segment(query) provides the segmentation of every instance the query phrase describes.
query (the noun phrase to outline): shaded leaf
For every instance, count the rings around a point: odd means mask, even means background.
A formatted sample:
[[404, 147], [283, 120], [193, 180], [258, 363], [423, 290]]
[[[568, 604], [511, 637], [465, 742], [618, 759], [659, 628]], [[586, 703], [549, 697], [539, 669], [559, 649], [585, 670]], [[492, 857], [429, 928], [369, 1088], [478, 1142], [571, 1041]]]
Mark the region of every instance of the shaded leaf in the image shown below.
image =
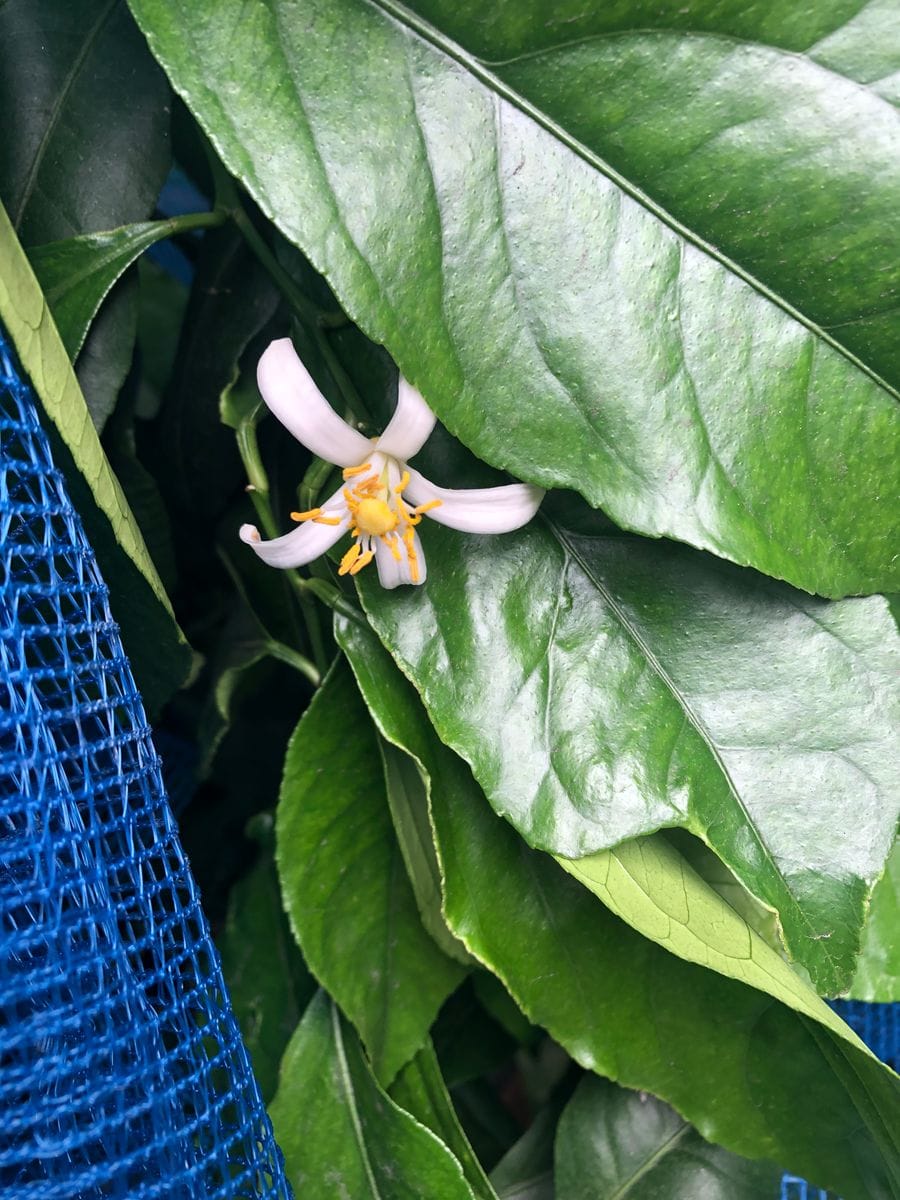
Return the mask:
[[390, 1093], [392, 1099], [440, 1138], [456, 1157], [477, 1200], [498, 1200], [461, 1127], [443, 1078], [432, 1044], [429, 1039], [402, 1070], [391, 1086]]
[[292, 927], [311, 970], [349, 1016], [363, 1037], [377, 1077], [387, 1085], [423, 1044], [441, 1003], [463, 978], [463, 969], [441, 952], [423, 929], [392, 826], [383, 781], [375, 731], [348, 668], [340, 661], [328, 676], [289, 742], [277, 815], [277, 861], [285, 904]]
[[[276, 224], [326, 276], [343, 306], [373, 341], [383, 343], [453, 433], [487, 461], [538, 484], [574, 488], [628, 529], [676, 538], [832, 597], [889, 588], [900, 570], [892, 550], [900, 421], [895, 395], [837, 345], [830, 333], [658, 207], [648, 196], [444, 34], [454, 6], [432, 6], [433, 24], [390, 0], [278, 0], [247, 15], [239, 0], [217, 0], [198, 14], [174, 0], [130, 0], [154, 51], [227, 164]], [[779, 102], [793, 130], [796, 113], [828, 164], [848, 158], [834, 193], [819, 174], [802, 185], [817, 198], [808, 222], [823, 232], [836, 209], [867, 262], [881, 251], [884, 222], [900, 191], [893, 166], [866, 175], [865, 163], [885, 163], [885, 146], [868, 147], [870, 125], [843, 116], [845, 82], [815, 68], [828, 111], [854, 141], [832, 149], [809, 107], [784, 105], [783, 95], [802, 100], [806, 65], [771, 88], [763, 51], [753, 93], [774, 105], [768, 147], [780, 144]], [[856, 197], [861, 177], [879, 196], [873, 212], [864, 204], [857, 231], [842, 199], [849, 179]], [[743, 136], [727, 157], [729, 170], [760, 178], [759, 162], [742, 154]], [[879, 121], [897, 145], [896, 116], [875, 96]], [[896, 304], [880, 276], [873, 284], [880, 310]], [[790, 176], [778, 168], [772, 190], [791, 193]], [[868, 311], [869, 291], [850, 296], [849, 309]], [[258, 87], [259, 56], [265, 58], [267, 87]], [[832, 247], [821, 269], [835, 275]], [[730, 103], [724, 120], [741, 118]]]
[[0, 140], [0, 195], [21, 241], [28, 247], [141, 220], [149, 216], [169, 166], [169, 91], [123, 0], [40, 0], [7, 0], [0, 8], [0, 36], [4, 67], [0, 81], [0, 119], [4, 128], [16, 132]]
[[218, 214], [200, 213], [125, 226], [104, 232], [92, 233], [29, 248], [28, 256], [50, 306], [53, 317], [70, 358], [75, 359], [82, 347], [87, 331], [101, 304], [119, 278], [144, 251], [159, 240], [193, 229], [204, 228], [222, 221]]
[[269, 1109], [276, 1139], [283, 1152], [288, 1179], [297, 1195], [343, 1196], [363, 1200], [475, 1200], [458, 1163], [437, 1137], [397, 1106], [380, 1089], [364, 1059], [356, 1035], [342, 1021], [336, 1008], [321, 991], [310, 1004], [282, 1060], [278, 1091]]
[[763, 1161], [750, 1162], [707, 1142], [669, 1106], [645, 1094], [618, 1088], [606, 1081], [586, 1075], [563, 1114], [558, 1127], [555, 1150], [557, 1200], [770, 1200], [777, 1195], [782, 1172], [777, 1166]]
[[43, 407], [43, 414], [58, 436], [54, 451], [59, 466], [65, 470], [72, 500], [81, 516], [111, 592], [110, 601], [146, 705], [153, 714], [185, 679], [191, 663], [191, 652], [173, 617], [171, 607], [124, 494], [108, 465], [70, 363], [49, 314], [49, 310], [4, 211], [0, 205], [0, 318], [6, 327]]
[[[894, 712], [900, 698], [892, 661], [900, 646], [886, 603], [879, 596], [830, 604], [686, 548], [625, 537], [577, 537], [546, 523], [498, 539], [466, 537], [433, 525], [427, 530], [428, 588], [388, 593], [360, 575], [361, 594], [376, 631], [421, 693], [441, 738], [466, 758], [496, 811], [510, 819], [531, 844], [573, 858], [666, 826], [681, 825], [704, 839], [753, 894], [778, 912], [789, 953], [807, 968], [821, 991], [835, 995], [849, 986], [868, 897], [890, 849], [900, 806]], [[853, 824], [845, 821], [849, 798], [853, 798]]]
[[263, 843], [258, 859], [249, 873], [235, 884], [230, 895], [225, 925], [216, 940], [233, 1010], [252, 1061], [253, 1070], [264, 1101], [270, 1100], [276, 1091], [280, 1060], [305, 1008], [316, 988], [296, 947], [282, 906], [279, 884], [272, 855], [271, 818], [266, 816], [259, 840]]
[[[673, 1105], [706, 1137], [737, 1153], [784, 1163], [801, 1175], [834, 1187], [848, 1200], [889, 1200], [900, 1189], [900, 1161], [894, 1136], [900, 1104], [896, 1077], [869, 1054], [841, 1021], [739, 917], [680, 860], [657, 873], [645, 872], [642, 891], [617, 858], [635, 853], [628, 845], [610, 853], [609, 894], [630, 922], [655, 914], [657, 928], [673, 915], [682, 921], [678, 935], [695, 938], [698, 958], [705, 942], [710, 965], [753, 976], [753, 988], [676, 956], [634, 931], [571, 879], [546, 855], [529, 849], [511, 827], [491, 813], [466, 766], [429, 731], [415, 695], [364, 629], [340, 622], [339, 636], [383, 735], [418, 759], [430, 778], [431, 808], [445, 888], [445, 918], [467, 948], [501, 979], [527, 1016], [547, 1030], [581, 1065], [631, 1087], [650, 1090]], [[672, 908], [688, 881], [691, 886], [688, 917]], [[665, 866], [668, 844], [649, 838]], [[756, 989], [770, 989], [782, 1003]]]

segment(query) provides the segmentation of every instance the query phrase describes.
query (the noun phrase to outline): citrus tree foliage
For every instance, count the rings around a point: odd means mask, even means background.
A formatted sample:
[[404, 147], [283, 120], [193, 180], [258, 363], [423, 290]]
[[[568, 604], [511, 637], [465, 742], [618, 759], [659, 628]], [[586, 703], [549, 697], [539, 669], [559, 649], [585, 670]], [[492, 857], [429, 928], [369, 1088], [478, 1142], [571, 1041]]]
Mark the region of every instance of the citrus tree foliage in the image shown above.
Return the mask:
[[[882, 1], [798, 3], [475, 0], [128, 0], [9, 0], [1, 7], [0, 316], [37, 388], [114, 594], [111, 600], [160, 728], [184, 748], [182, 830], [219, 937], [231, 991], [297, 1194], [446, 1200], [774, 1199], [783, 1168], [851, 1200], [900, 1198], [898, 1083], [824, 1001], [833, 996], [898, 999], [896, 857], [900, 432], [900, 22]], [[368, 497], [358, 472], [395, 412], [423, 435], [386, 435], [428, 522], [403, 525], [414, 586], [380, 587], [404, 573], [340, 537]], [[321, 444], [255, 376], [267, 345], [289, 337], [309, 376], [306, 402], [331, 405]], [[292, 528], [291, 511], [322, 555], [280, 571], [252, 552]], [[534, 518], [508, 534], [496, 497], [460, 502], [442, 489], [509, 487], [504, 503]]]

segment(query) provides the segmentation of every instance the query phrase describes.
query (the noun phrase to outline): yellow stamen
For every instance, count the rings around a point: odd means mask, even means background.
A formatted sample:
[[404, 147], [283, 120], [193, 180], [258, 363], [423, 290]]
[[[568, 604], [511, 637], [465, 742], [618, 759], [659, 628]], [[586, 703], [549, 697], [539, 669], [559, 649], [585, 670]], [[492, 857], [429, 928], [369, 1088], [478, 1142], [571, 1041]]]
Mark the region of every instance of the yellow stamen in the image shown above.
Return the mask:
[[339, 517], [334, 517], [318, 516], [313, 518], [314, 523], [336, 526], [340, 524], [343, 518]]
[[442, 500], [436, 498], [421, 505], [416, 506], [412, 511], [414, 515], [420, 515], [426, 513], [431, 510], [442, 505]]
[[360, 555], [361, 549], [360, 543], [357, 541], [349, 548], [342, 558], [340, 564], [338, 573], [342, 576], [351, 571]]
[[303, 512], [292, 512], [289, 514], [291, 519], [298, 522], [302, 522], [307, 520], [314, 519], [320, 515], [322, 510], [319, 506], [310, 510]]
[[345, 480], [347, 480], [355, 476], [362, 474], [367, 471], [371, 470], [371, 463], [367, 463], [354, 467], [345, 468], [342, 473]]
[[410, 480], [410, 474], [408, 470], [405, 470], [395, 491], [399, 493], [403, 491], [409, 484]]
[[373, 560], [375, 553], [372, 549], [361, 554], [350, 569], [350, 574], [354, 576]]
[[382, 539], [388, 546], [395, 561], [401, 561], [400, 540], [395, 534], [394, 536], [383, 536]]

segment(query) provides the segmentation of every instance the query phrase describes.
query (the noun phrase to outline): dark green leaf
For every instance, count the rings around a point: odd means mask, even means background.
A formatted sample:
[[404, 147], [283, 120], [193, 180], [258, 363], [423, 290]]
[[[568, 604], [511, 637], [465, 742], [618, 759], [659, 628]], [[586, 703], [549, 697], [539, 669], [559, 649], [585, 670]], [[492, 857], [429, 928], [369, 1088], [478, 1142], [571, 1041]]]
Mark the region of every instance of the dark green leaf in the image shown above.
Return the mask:
[[491, 1172], [491, 1180], [498, 1193], [499, 1200], [556, 1200], [553, 1164], [553, 1152], [555, 1132], [562, 1105], [551, 1103], [539, 1112], [533, 1123], [521, 1138], [510, 1149]]
[[[900, 1098], [895, 1077], [865, 1051], [851, 1032], [713, 890], [708, 888], [661, 838], [645, 840], [657, 862], [640, 875], [631, 859], [641, 851], [628, 845], [599, 857], [608, 860], [607, 895], [626, 919], [649, 927], [676, 952], [670, 954], [620, 920], [542, 854], [529, 849], [509, 826], [491, 813], [466, 766], [429, 732], [414, 694], [364, 629], [341, 623], [338, 633], [384, 736], [414, 756], [429, 774], [431, 809], [445, 884], [445, 917], [471, 952], [500, 977], [527, 1016], [550, 1032], [581, 1065], [631, 1087], [650, 1090], [675, 1106], [704, 1136], [748, 1157], [766, 1157], [841, 1192], [846, 1200], [886, 1200], [900, 1194], [900, 1155], [884, 1131], [899, 1127]], [[762, 989], [780, 996], [776, 1004]]]
[[463, 969], [440, 951], [423, 928], [394, 833], [385, 793], [375, 731], [349, 671], [341, 660], [317, 694], [289, 743], [277, 816], [277, 859], [286, 909], [307, 963], [361, 1032], [378, 1078], [387, 1084], [423, 1044], [440, 1005], [462, 978]]
[[82, 347], [88, 329], [102, 302], [118, 279], [145, 250], [161, 239], [194, 229], [208, 227], [221, 221], [218, 214], [200, 213], [157, 221], [134, 224], [103, 232], [87, 234], [30, 248], [27, 254], [40, 283], [67, 351], [74, 361]]
[[707, 1142], [669, 1106], [645, 1094], [619, 1088], [603, 1080], [586, 1075], [563, 1114], [558, 1127], [555, 1151], [557, 1200], [772, 1200], [777, 1194], [782, 1171], [773, 1164], [743, 1159]]
[[[702, 228], [689, 231], [584, 144], [441, 32], [455, 6], [434, 4], [432, 25], [393, 0], [275, 0], [247, 17], [240, 0], [215, 0], [200, 12], [175, 0], [130, 0], [155, 52], [232, 171], [282, 230], [326, 276], [344, 307], [372, 339], [384, 345], [452, 431], [488, 462], [537, 483], [574, 488], [628, 529], [680, 539], [832, 597], [888, 588], [900, 569], [893, 556], [900, 412], [894, 395], [814, 320], [772, 289], [796, 273], [782, 257], [783, 236], [774, 236], [767, 260], [780, 264], [768, 287], [707, 242]], [[773, 87], [766, 48], [742, 46], [753, 92], [726, 77], [720, 175], [750, 209], [761, 186], [780, 198], [776, 230], [790, 221], [814, 232], [814, 267], [797, 286], [818, 294], [816, 279], [834, 277], [834, 312], [892, 317], [894, 265], [885, 273], [886, 214], [897, 208], [897, 122], [883, 101], [854, 87], [855, 112], [845, 112], [848, 83], [833, 72], [810, 67], [827, 123], [810, 110], [809, 70], [803, 59], [788, 57]], [[714, 87], [699, 105], [666, 105], [663, 138], [681, 154], [710, 136], [719, 93]], [[848, 278], [834, 266], [848, 240], [877, 274]], [[695, 30], [690, 22], [669, 73], [690, 76]], [[588, 115], [578, 125], [596, 125], [596, 90], [577, 89]], [[696, 20], [721, 6], [696, 1], [685, 10]], [[569, 96], [548, 67], [540, 87]], [[541, 23], [551, 7], [535, 1], [525, 9]], [[689, 171], [679, 171], [675, 185], [697, 189]], [[723, 48], [708, 47], [705, 80]], [[722, 192], [717, 180], [706, 203], [715, 210]], [[734, 243], [761, 246], [751, 230]], [[260, 58], [265, 60], [267, 87], [259, 87]], [[805, 236], [792, 253], [807, 261]], [[662, 73], [674, 56], [659, 55]]]
[[[680, 825], [706, 840], [749, 890], [778, 912], [789, 952], [809, 970], [821, 991], [835, 995], [849, 986], [869, 894], [892, 843], [898, 812], [895, 706], [900, 698], [890, 663], [900, 644], [884, 599], [876, 597], [829, 604], [689, 549], [624, 537], [574, 537], [557, 528], [538, 524], [503, 538], [467, 538], [433, 525], [427, 529], [428, 588], [386, 592], [360, 575], [362, 595], [375, 629], [422, 694], [440, 737], [468, 760], [493, 806], [535, 846], [572, 858], [666, 826]], [[853, 825], [845, 820], [852, 796]]]
[[185, 679], [191, 663], [191, 652], [173, 617], [171, 607], [124, 495], [109, 467], [65, 351], [54, 326], [45, 301], [3, 209], [0, 204], [0, 319], [5, 325], [39, 397], [47, 423], [58, 436], [54, 451], [59, 466], [66, 471], [70, 494], [85, 526], [111, 592], [111, 608], [121, 627], [126, 647], [148, 710], [155, 712]]
[[862, 951], [849, 994], [851, 998], [872, 1002], [892, 1003], [900, 1001], [900, 843], [896, 843], [887, 865], [884, 875], [873, 891], [870, 908], [863, 934]]
[[[77, 377], [95, 428], [102, 433], [116, 406], [120, 392], [131, 367], [137, 330], [138, 300], [138, 280], [132, 276], [121, 279], [107, 298], [84, 343], [75, 366]], [[51, 313], [60, 329], [51, 305]]]
[[392, 1102], [378, 1086], [364, 1058], [357, 1038], [322, 992], [310, 1004], [282, 1059], [278, 1091], [270, 1110], [276, 1138], [284, 1154], [287, 1177], [296, 1194], [366, 1200], [475, 1200], [457, 1161], [437, 1137]]
[[477, 1200], [498, 1200], [462, 1129], [446, 1087], [434, 1050], [429, 1039], [399, 1074], [390, 1090], [391, 1098], [441, 1139], [456, 1157]]
[[[250, 872], [233, 886], [224, 927], [216, 940], [232, 1005], [264, 1100], [270, 1100], [276, 1091], [279, 1064], [287, 1044], [315, 990], [315, 986], [294, 943], [282, 906], [279, 885], [270, 845], [261, 848], [258, 860]], [[273, 839], [266, 833], [261, 840], [267, 843]]]
[[123, 0], [7, 0], [0, 8], [0, 45], [3, 49], [3, 70], [0, 74], [0, 124], [7, 132], [0, 141], [0, 195], [21, 241], [28, 247], [141, 220], [149, 216], [168, 168], [168, 88]]

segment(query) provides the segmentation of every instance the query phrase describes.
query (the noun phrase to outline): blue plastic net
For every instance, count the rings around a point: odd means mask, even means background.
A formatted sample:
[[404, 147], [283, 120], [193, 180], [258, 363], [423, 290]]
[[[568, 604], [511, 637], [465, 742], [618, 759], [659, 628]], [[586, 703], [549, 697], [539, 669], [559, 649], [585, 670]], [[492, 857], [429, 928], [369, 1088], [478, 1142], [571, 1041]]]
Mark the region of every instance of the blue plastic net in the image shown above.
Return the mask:
[[280, 1156], [226, 995], [218, 961], [163, 787], [159, 762], [97, 565], [38, 421], [35, 400], [4, 331], [0, 328], [0, 880], [0, 1193], [5, 1200], [147, 1198], [289, 1197]]

